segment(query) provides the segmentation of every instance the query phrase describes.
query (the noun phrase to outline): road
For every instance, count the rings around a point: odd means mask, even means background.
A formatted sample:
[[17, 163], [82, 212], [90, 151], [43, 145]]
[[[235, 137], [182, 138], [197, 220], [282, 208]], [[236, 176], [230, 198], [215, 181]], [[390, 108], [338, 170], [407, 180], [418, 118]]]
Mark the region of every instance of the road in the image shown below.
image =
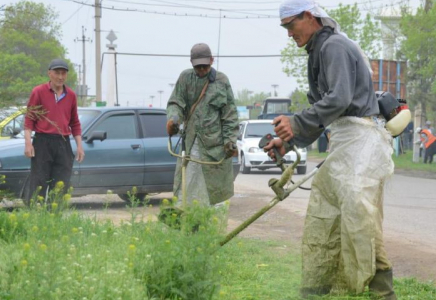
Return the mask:
[[[410, 176], [394, 174], [386, 184], [384, 204], [384, 232], [385, 242], [389, 257], [393, 262], [396, 276], [414, 276], [426, 280], [436, 280], [436, 224], [435, 220], [436, 210], [436, 180]], [[284, 201], [271, 210], [272, 217], [269, 223], [275, 223], [274, 227], [276, 231], [270, 230], [267, 234], [285, 238], [288, 231], [288, 238], [300, 243], [304, 218], [310, 192], [297, 189]], [[267, 183], [270, 178], [280, 176], [279, 172], [269, 172], [255, 171], [250, 174], [239, 174], [236, 180], [236, 188], [237, 194], [235, 198], [250, 198], [250, 195], [266, 204], [274, 195], [272, 191], [268, 190]], [[280, 219], [285, 218], [282, 213], [288, 211], [288, 218], [294, 221], [287, 220], [280, 228]], [[308, 170], [315, 168], [316, 162], [308, 162]], [[294, 175], [292, 180], [297, 181], [303, 175]], [[302, 186], [310, 186], [310, 180]], [[285, 228], [286, 224], [293, 227]], [[264, 220], [266, 226], [268, 221]]]

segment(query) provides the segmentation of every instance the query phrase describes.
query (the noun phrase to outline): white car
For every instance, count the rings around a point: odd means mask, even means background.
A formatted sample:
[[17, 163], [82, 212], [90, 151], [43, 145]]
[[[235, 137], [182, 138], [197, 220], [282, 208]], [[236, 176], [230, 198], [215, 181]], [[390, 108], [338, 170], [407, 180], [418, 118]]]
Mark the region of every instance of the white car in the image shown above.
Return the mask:
[[[240, 171], [244, 174], [250, 173], [251, 169], [265, 170], [271, 168], [278, 168], [275, 162], [271, 160], [267, 154], [263, 150], [259, 148], [259, 142], [264, 135], [268, 134], [272, 134], [276, 139], [277, 137], [274, 132], [274, 126], [271, 124], [272, 120], [247, 120], [249, 121], [244, 121], [239, 124], [239, 131], [237, 140], [238, 152], [240, 163]], [[301, 157], [300, 162], [297, 167], [297, 174], [305, 174], [307, 169], [307, 152], [306, 148], [298, 149]], [[297, 156], [294, 151], [290, 151], [285, 156], [286, 164], [291, 164], [296, 160]]]

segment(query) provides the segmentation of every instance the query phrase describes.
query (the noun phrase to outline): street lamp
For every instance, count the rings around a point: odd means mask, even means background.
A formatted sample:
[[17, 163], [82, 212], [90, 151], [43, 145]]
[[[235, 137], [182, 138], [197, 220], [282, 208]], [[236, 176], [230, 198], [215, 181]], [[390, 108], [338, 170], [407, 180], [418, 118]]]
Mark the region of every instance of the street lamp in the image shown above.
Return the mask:
[[151, 106], [149, 107], [153, 107], [153, 100], [155, 96], [153, 95], [150, 96], [151, 100]]
[[280, 85], [276, 84], [272, 84], [271, 86], [273, 87], [274, 91], [274, 95], [272, 95], [276, 97], [277, 95], [276, 88]]
[[162, 108], [162, 93], [165, 91], [161, 90], [156, 91], [160, 94], [160, 103], [159, 107]]
[[169, 83], [169, 84], [172, 90], [174, 88], [175, 84], [173, 83]]

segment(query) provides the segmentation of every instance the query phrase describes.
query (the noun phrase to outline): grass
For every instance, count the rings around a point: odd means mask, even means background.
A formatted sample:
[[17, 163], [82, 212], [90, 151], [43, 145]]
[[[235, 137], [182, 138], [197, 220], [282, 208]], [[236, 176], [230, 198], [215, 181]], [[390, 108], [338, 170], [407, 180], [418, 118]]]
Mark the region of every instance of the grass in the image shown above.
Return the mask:
[[[57, 186], [49, 198], [51, 203], [45, 203], [42, 197], [35, 197], [31, 208], [17, 209], [11, 212], [0, 211], [0, 300], [56, 300], [60, 299], [103, 300], [299, 300], [299, 286], [301, 275], [300, 254], [290, 242], [236, 238], [221, 248], [218, 243], [223, 240], [223, 218], [227, 213], [228, 205], [220, 208], [206, 208], [195, 204], [188, 208], [180, 220], [174, 212], [173, 201], [163, 200], [166, 225], [152, 220], [139, 220], [132, 209], [131, 219], [116, 226], [110, 221], [99, 221], [66, 208], [70, 199], [69, 194], [62, 195], [62, 186]], [[413, 278], [395, 279], [395, 287], [398, 299], [419, 300], [436, 299], [436, 287], [433, 282], [423, 283]], [[368, 293], [354, 297], [346, 294], [337, 293], [321, 298], [331, 300], [343, 300], [347, 299], [370, 300]]]
[[[430, 172], [436, 173], [436, 160], [431, 164], [424, 164], [421, 157], [420, 162], [416, 163], [413, 162], [413, 155], [412, 151], [409, 151], [404, 154], [397, 156], [394, 155], [392, 156], [396, 169], [411, 170]], [[328, 155], [328, 153], [320, 153], [316, 150], [313, 150], [308, 153], [309, 158], [310, 157], [325, 159]]]
[[[147, 220], [135, 222], [125, 222], [118, 226], [109, 221], [99, 222], [95, 219], [82, 216], [75, 211], [53, 212], [41, 206], [37, 209], [23, 209], [10, 212], [0, 211], [0, 300], [57, 299], [146, 300], [169, 299], [204, 300], [298, 300], [301, 267], [300, 254], [287, 242], [237, 238], [221, 248], [217, 244], [222, 238], [214, 211], [195, 209], [190, 215], [196, 223], [201, 220], [202, 224], [193, 235], [191, 227], [174, 230], [160, 223]], [[423, 283], [411, 278], [395, 280], [395, 286], [399, 299], [436, 300], [436, 287], [430, 283]], [[331, 300], [356, 299], [369, 299], [367, 294], [356, 297], [333, 295], [322, 298]]]

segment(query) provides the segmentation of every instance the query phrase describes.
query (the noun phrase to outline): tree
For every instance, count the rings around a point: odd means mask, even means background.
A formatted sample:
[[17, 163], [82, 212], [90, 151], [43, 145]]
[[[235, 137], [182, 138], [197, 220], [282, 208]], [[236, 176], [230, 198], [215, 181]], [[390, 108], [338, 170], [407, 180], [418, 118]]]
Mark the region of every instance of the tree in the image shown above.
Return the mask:
[[253, 92], [246, 89], [237, 92], [237, 97], [235, 101], [237, 106], [244, 106], [257, 104], [262, 105], [263, 101], [269, 97], [269, 93], [265, 93], [263, 92], [252, 95], [251, 95]]
[[[27, 1], [21, 1], [14, 5], [5, 7], [4, 15], [0, 21], [0, 107], [4, 107], [12, 105], [16, 105], [25, 103], [33, 87], [48, 80], [47, 73], [48, 66], [50, 61], [55, 58], [65, 58], [66, 51], [59, 41], [60, 33], [60, 25], [55, 22], [58, 16], [51, 7], [40, 3], [35, 3]], [[74, 88], [77, 76], [70, 62], [70, 68], [67, 84]]]
[[307, 94], [303, 91], [297, 88], [291, 93], [290, 97], [292, 101], [291, 104], [290, 111], [296, 113], [296, 112], [300, 112], [306, 108], [309, 108], [310, 106], [309, 102], [307, 100]]
[[[380, 50], [380, 40], [381, 32], [376, 22], [372, 20], [370, 14], [367, 14], [363, 20], [356, 4], [352, 5], [345, 5], [339, 4], [339, 8], [327, 11], [329, 15], [339, 23], [341, 27], [341, 31], [347, 34], [349, 38], [356, 41], [361, 47], [368, 57], [377, 57]], [[283, 70], [288, 76], [292, 75], [297, 81], [300, 90], [308, 90], [307, 71], [307, 54], [304, 48], [298, 48], [293, 40], [290, 39], [287, 46], [282, 51], [282, 61], [285, 65]]]
[[403, 14], [400, 26], [401, 32], [405, 37], [402, 42], [401, 48], [401, 52], [408, 61], [408, 100], [413, 105], [419, 105], [425, 114], [434, 118], [434, 113], [436, 110], [436, 50], [436, 6], [431, 7], [431, 1], [427, 0], [425, 6], [418, 9], [415, 15], [403, 9]]

